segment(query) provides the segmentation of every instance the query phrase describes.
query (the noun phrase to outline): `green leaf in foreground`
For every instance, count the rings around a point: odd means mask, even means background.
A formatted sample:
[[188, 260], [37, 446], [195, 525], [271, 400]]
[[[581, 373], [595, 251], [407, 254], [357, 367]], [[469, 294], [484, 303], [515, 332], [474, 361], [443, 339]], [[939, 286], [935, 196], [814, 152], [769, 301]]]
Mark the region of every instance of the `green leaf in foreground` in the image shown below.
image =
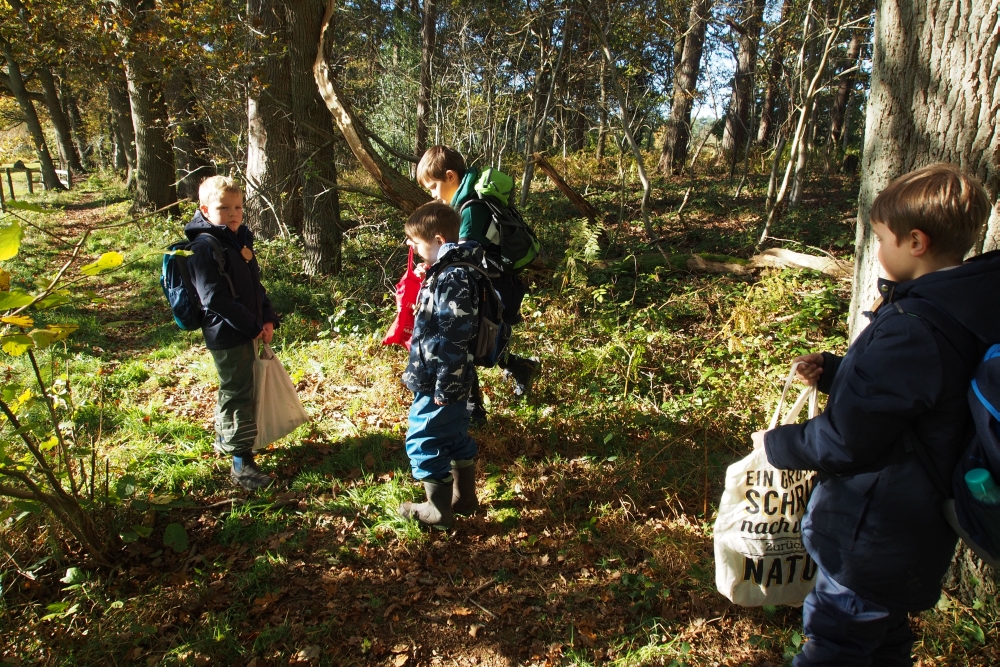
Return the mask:
[[4, 311], [22, 307], [32, 302], [34, 298], [32, 295], [22, 290], [12, 290], [8, 292], [0, 292], [0, 311]]
[[46, 208], [39, 205], [21, 201], [12, 200], [6, 202], [7, 208], [14, 210], [26, 211], [29, 212], [50, 214], [59, 212], [61, 210], [57, 209]]
[[34, 346], [32, 339], [26, 335], [20, 334], [0, 337], [0, 348], [9, 355], [14, 356], [21, 356], [29, 349]]
[[186, 551], [188, 548], [188, 539], [186, 531], [182, 525], [178, 523], [171, 523], [166, 526], [163, 537], [163, 542], [164, 546], [171, 548], [174, 552], [179, 553]]
[[118, 267], [122, 265], [124, 261], [124, 256], [118, 252], [113, 251], [102, 254], [95, 262], [82, 266], [80, 270], [84, 275], [93, 276]]
[[8, 260], [17, 255], [23, 234], [21, 227], [16, 221], [10, 226], [0, 229], [0, 261]]

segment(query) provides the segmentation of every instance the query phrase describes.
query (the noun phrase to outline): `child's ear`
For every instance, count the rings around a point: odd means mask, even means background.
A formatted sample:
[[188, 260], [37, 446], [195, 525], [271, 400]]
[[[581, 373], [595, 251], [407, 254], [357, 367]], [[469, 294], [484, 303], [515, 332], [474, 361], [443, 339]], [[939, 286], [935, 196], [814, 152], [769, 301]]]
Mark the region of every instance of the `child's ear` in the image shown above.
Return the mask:
[[456, 172], [452, 170], [447, 170], [445, 174], [445, 180], [449, 182], [449, 183], [454, 182], [458, 182], [458, 176]]
[[209, 213], [209, 209], [207, 205], [203, 204], [199, 206], [199, 210], [204, 214], [206, 215]]
[[447, 241], [442, 235], [438, 234], [439, 235], [435, 235], [434, 240], [438, 243], [442, 245], [443, 245], [448, 242]]
[[913, 229], [910, 233], [910, 252], [913, 257], [920, 257], [925, 255], [930, 251], [932, 244], [931, 238], [924, 232], [918, 229]]

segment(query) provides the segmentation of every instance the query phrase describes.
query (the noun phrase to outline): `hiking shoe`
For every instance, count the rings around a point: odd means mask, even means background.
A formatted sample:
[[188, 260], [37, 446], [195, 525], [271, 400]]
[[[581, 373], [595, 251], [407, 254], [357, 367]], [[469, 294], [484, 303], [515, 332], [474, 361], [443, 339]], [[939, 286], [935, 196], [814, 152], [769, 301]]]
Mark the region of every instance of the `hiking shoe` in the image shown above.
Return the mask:
[[535, 378], [539, 372], [541, 367], [540, 361], [536, 358], [525, 358], [509, 355], [508, 364], [503, 370], [502, 374], [504, 378], [513, 383], [515, 397], [520, 398], [530, 393]]
[[248, 491], [252, 491], [268, 487], [274, 482], [273, 478], [261, 471], [254, 461], [252, 456], [234, 456], [231, 472], [231, 479], [238, 485]]
[[399, 515], [405, 519], [414, 519], [426, 526], [439, 528], [447, 530], [452, 526], [454, 516], [452, 508], [453, 483], [451, 479], [445, 478], [445, 480], [428, 480], [423, 482], [427, 501], [423, 503], [403, 502], [398, 509]]
[[478, 429], [482, 428], [486, 425], [488, 417], [485, 408], [479, 403], [473, 403], [468, 403], [470, 414], [470, 422], [469, 427], [473, 429]]

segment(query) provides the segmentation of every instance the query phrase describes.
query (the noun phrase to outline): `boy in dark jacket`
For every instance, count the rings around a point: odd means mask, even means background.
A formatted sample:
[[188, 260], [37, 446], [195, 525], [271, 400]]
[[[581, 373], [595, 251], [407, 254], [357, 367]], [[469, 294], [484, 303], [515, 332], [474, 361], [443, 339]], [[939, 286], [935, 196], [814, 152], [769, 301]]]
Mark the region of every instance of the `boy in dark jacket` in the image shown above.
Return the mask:
[[[512, 328], [522, 320], [520, 312], [521, 304], [527, 290], [517, 274], [505, 269], [502, 261], [499, 232], [492, 223], [492, 212], [480, 196], [486, 194], [493, 195], [505, 206], [513, 183], [506, 175], [492, 170], [496, 177], [504, 179], [504, 184], [483, 183], [479, 170], [467, 166], [461, 154], [445, 146], [435, 145], [426, 150], [417, 166], [417, 180], [435, 199], [452, 206], [461, 216], [460, 241], [476, 241], [484, 250], [493, 285], [502, 300], [504, 323]], [[515, 397], [527, 395], [540, 368], [539, 360], [511, 354], [504, 349], [497, 360], [505, 378], [512, 383]], [[472, 422], [479, 424], [485, 422], [486, 414], [476, 376], [471, 390]]]
[[[941, 479], [949, 480], [972, 427], [967, 396], [971, 375], [988, 343], [1000, 341], [1000, 313], [995, 294], [1000, 281], [1000, 252], [987, 253], [964, 263], [961, 259], [977, 240], [991, 208], [981, 184], [952, 165], [935, 164], [900, 177], [879, 194], [871, 209], [872, 228], [880, 243], [878, 257], [887, 279], [879, 281], [880, 298], [869, 314], [871, 320], [842, 359], [829, 353], [800, 356], [800, 377], [830, 395], [823, 414], [804, 423], [753, 434], [756, 447], [763, 444], [769, 461], [780, 469], [818, 471], [819, 477], [801, 527], [806, 548], [819, 567], [815, 588], [804, 601], [803, 622], [807, 640], [795, 666], [911, 665], [912, 634], [906, 613], [931, 608], [939, 598], [942, 579], [954, 553], [957, 538], [942, 513], [942, 499], [914, 447], [922, 447]], [[915, 309], [937, 313], [935, 317], [916, 315]]]
[[477, 242], [458, 243], [460, 218], [453, 209], [443, 203], [431, 202], [420, 207], [410, 216], [405, 226], [408, 242], [426, 262], [424, 282], [418, 296], [408, 365], [402, 377], [404, 383], [414, 394], [406, 440], [406, 448], [414, 477], [423, 482], [427, 500], [423, 503], [402, 503], [399, 514], [430, 526], [450, 527], [455, 513], [467, 515], [479, 509], [475, 491], [475, 457], [478, 447], [468, 433], [470, 414], [466, 405], [475, 372], [470, 345], [478, 330], [479, 294], [477, 288], [478, 271], [455, 263], [468, 263], [485, 269], [483, 251]]
[[188, 264], [194, 286], [206, 311], [203, 328], [206, 346], [211, 353], [220, 379], [215, 415], [216, 451], [233, 456], [231, 476], [234, 482], [248, 490], [267, 487], [273, 480], [256, 466], [252, 450], [257, 434], [255, 415], [253, 368], [256, 354], [255, 341], [270, 342], [279, 321], [260, 281], [260, 270], [253, 248], [253, 234], [243, 224], [242, 192], [231, 178], [216, 175], [205, 180], [199, 188], [199, 209], [184, 230], [191, 242], [208, 234], [221, 244], [224, 254], [224, 274], [221, 270], [214, 249], [206, 239], [193, 243]]

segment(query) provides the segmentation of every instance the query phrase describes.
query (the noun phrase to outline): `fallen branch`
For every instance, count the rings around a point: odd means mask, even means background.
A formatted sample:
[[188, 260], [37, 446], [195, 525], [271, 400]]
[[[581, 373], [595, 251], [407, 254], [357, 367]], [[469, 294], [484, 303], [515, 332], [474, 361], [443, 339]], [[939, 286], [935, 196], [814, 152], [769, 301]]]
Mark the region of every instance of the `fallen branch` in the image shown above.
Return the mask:
[[550, 178], [555, 184], [590, 222], [595, 225], [599, 223], [602, 217], [595, 207], [588, 202], [583, 196], [578, 193], [561, 178], [555, 169], [546, 159], [542, 154], [537, 152], [532, 155], [536, 166]]

